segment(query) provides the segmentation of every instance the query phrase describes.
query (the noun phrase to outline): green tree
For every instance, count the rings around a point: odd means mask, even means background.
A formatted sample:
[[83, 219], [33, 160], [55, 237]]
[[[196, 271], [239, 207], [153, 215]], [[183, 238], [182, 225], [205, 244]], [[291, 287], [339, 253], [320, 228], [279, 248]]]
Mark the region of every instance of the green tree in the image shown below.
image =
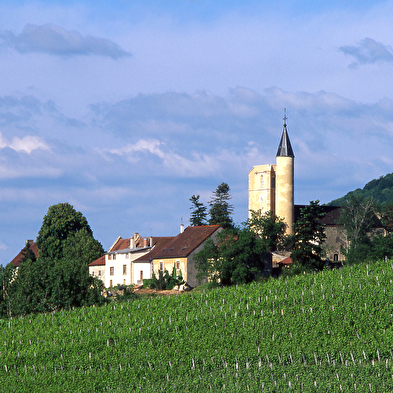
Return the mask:
[[266, 247], [269, 251], [274, 251], [283, 249], [286, 238], [285, 233], [285, 224], [284, 220], [276, 216], [273, 211], [269, 211], [263, 214], [260, 209], [259, 211], [250, 211], [251, 215], [247, 222], [248, 226], [263, 242]]
[[10, 263], [4, 267], [0, 264], [0, 317], [11, 317], [13, 313], [14, 303], [15, 303], [14, 290], [15, 286], [13, 282], [16, 273], [16, 269], [13, 264]]
[[192, 205], [190, 209], [192, 210], [190, 218], [190, 225], [193, 226], [199, 226], [206, 225], [207, 209], [199, 199], [200, 197], [199, 195], [195, 196], [196, 195], [192, 195], [189, 201], [193, 204]]
[[73, 206], [67, 203], [61, 203], [49, 207], [48, 211], [44, 218], [36, 240], [37, 246], [40, 251], [40, 256], [57, 260], [63, 257], [63, 252], [65, 247], [65, 243], [72, 237], [76, 235], [81, 229], [85, 229], [88, 235], [92, 236], [92, 231], [86, 219], [81, 212], [76, 211]]
[[67, 203], [62, 203], [50, 207], [44, 219], [37, 238], [37, 245], [39, 249], [39, 257], [35, 260], [28, 258], [20, 264], [15, 282], [14, 293], [18, 303], [14, 308], [15, 313], [20, 314], [32, 312], [42, 312], [51, 311], [61, 308], [69, 308], [73, 306], [91, 305], [102, 301], [101, 292], [102, 282], [96, 278], [89, 276], [88, 264], [102, 255], [104, 251], [102, 245], [94, 239], [92, 231], [84, 216]]
[[230, 193], [230, 188], [228, 184], [223, 182], [217, 188], [213, 193], [213, 195], [209, 204], [210, 205], [209, 214], [210, 215], [209, 222], [210, 225], [221, 225], [224, 229], [233, 228], [233, 221], [231, 216], [233, 213], [233, 205], [230, 204], [229, 201], [232, 197]]
[[294, 225], [294, 247], [291, 253], [291, 258], [295, 265], [302, 269], [313, 270], [317, 269], [318, 270], [323, 268], [323, 252], [322, 245], [326, 237], [324, 230], [324, 225], [320, 221], [325, 215], [322, 208], [319, 204], [319, 200], [309, 202], [311, 204], [301, 209], [299, 218]]
[[207, 239], [202, 250], [196, 254], [196, 267], [198, 271], [197, 277], [199, 280], [208, 277], [213, 284], [228, 285], [246, 283], [254, 280], [260, 277], [265, 265], [264, 258], [268, 250], [261, 239], [246, 225], [240, 228], [229, 228], [219, 232], [217, 244], [215, 244], [211, 238]]
[[372, 245], [371, 244], [372, 234], [375, 228], [381, 225], [376, 209], [375, 202], [373, 198], [364, 199], [359, 196], [351, 195], [346, 201], [342, 212], [339, 221], [343, 226], [348, 240], [346, 250], [346, 261], [349, 263], [363, 262], [371, 252]]

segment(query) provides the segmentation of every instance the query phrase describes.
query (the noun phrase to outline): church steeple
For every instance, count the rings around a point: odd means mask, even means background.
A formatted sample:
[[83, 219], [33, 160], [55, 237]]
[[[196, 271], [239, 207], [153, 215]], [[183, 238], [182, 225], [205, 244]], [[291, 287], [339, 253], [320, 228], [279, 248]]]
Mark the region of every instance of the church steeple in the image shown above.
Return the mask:
[[294, 155], [288, 135], [287, 131], [287, 127], [286, 120], [287, 120], [286, 113], [286, 109], [284, 109], [284, 115], [283, 119], [284, 123], [283, 126], [283, 131], [279, 147], [277, 153], [277, 157], [281, 156], [284, 157], [294, 157]]

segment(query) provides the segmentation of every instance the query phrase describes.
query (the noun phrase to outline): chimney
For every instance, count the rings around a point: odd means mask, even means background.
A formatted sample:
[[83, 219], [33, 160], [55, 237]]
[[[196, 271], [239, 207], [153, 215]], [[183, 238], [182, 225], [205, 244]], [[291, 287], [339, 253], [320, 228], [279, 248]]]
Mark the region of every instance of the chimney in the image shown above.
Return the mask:
[[130, 240], [130, 247], [132, 250], [135, 246], [135, 242], [134, 237], [131, 237]]
[[149, 238], [143, 238], [143, 247], [148, 247], [149, 243]]
[[184, 224], [181, 224], [180, 227], [180, 233], [183, 233], [184, 231]]
[[152, 247], [153, 245], [153, 238], [154, 237], [150, 236], [149, 241], [149, 247]]

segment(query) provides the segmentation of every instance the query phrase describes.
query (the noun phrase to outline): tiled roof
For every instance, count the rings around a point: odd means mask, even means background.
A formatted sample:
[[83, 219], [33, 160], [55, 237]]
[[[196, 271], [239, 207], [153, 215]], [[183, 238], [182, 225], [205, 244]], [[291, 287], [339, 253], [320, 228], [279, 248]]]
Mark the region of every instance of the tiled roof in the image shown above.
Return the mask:
[[[122, 239], [124, 238], [119, 237], [109, 251], [110, 252], [118, 251], [128, 249], [130, 248], [130, 238]], [[144, 238], [140, 237], [139, 237], [134, 244], [135, 248], [138, 248], [143, 247], [144, 242]]]
[[105, 265], [105, 255], [102, 256], [96, 260], [90, 263], [88, 266], [101, 266]]
[[[26, 245], [11, 262], [15, 267], [18, 267], [24, 257], [24, 254], [22, 254], [26, 251], [27, 243]], [[29, 244], [31, 249], [36, 257], [37, 259], [38, 255], [38, 249], [35, 242], [31, 240], [27, 240], [27, 241]]]
[[179, 234], [166, 244], [162, 245], [157, 244], [147, 255], [138, 259], [149, 260], [159, 258], [163, 258], [186, 257], [200, 245], [209, 237], [219, 229], [220, 225], [207, 225], [205, 226], [187, 227], [184, 232]]
[[167, 246], [175, 237], [171, 236], [173, 237], [159, 237], [153, 238], [153, 242], [154, 246], [152, 250], [148, 253], [134, 260], [134, 264], [136, 262], [150, 262], [151, 259], [153, 259], [155, 254], [160, 250], [161, 250]]
[[289, 265], [293, 263], [293, 262], [290, 257], [288, 257], [278, 262], [280, 264], [285, 265]]

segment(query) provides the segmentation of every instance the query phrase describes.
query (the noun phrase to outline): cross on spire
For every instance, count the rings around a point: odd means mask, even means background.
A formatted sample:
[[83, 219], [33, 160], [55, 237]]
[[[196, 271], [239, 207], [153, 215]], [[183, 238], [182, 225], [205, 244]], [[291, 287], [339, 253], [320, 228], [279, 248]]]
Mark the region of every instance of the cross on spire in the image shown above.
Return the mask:
[[284, 121], [283, 125], [286, 126], [286, 122], [287, 118], [286, 113], [286, 108], [284, 108], [284, 114], [283, 121]]

